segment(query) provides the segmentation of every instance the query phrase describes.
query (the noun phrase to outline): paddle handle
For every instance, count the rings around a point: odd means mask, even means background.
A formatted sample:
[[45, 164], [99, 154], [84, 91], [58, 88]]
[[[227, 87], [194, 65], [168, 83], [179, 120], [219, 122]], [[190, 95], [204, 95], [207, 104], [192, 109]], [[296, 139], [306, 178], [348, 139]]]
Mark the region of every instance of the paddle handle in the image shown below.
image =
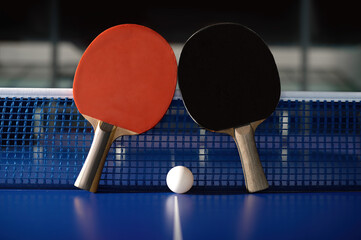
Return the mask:
[[113, 125], [103, 122], [99, 122], [96, 128], [92, 144], [87, 157], [79, 174], [76, 180], [74, 185], [78, 188], [92, 192], [96, 192], [97, 190], [105, 160], [111, 145], [114, 139], [114, 134], [116, 129]]
[[254, 137], [254, 129], [251, 125], [247, 125], [235, 129], [234, 137], [241, 159], [242, 165], [245, 181], [246, 187], [249, 192], [255, 192], [263, 190], [269, 187], [268, 183], [263, 170], [262, 165], [260, 161]]

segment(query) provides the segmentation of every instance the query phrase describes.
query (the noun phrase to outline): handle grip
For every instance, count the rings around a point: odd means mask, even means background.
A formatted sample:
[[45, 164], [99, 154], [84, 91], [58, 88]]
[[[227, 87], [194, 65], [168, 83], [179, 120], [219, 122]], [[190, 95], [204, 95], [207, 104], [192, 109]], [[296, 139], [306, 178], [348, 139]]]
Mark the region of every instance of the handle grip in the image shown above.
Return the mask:
[[95, 132], [92, 144], [87, 157], [79, 174], [76, 180], [74, 185], [78, 188], [92, 192], [96, 192], [97, 190], [105, 160], [111, 145], [114, 139], [113, 139], [116, 128], [112, 125], [104, 122], [99, 121], [97, 126]]
[[251, 125], [247, 125], [235, 129], [234, 137], [241, 159], [242, 165], [245, 181], [246, 187], [249, 192], [255, 192], [263, 190], [269, 187], [268, 183], [263, 170], [259, 157], [254, 137], [254, 130]]

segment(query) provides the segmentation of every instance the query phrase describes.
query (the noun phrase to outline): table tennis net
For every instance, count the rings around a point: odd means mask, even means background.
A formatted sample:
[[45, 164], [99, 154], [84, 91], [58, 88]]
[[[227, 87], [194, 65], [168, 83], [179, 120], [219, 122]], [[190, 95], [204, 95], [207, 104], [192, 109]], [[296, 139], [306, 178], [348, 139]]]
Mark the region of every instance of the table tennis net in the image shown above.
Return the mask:
[[[258, 127], [255, 136], [260, 158], [270, 185], [269, 191], [359, 190], [361, 186], [361, 93], [294, 92], [283, 92], [276, 111]], [[34, 188], [57, 189], [75, 189], [73, 184], [87, 155], [93, 136], [93, 129], [79, 113], [73, 101], [71, 89], [0, 89], [0, 109], [1, 113], [0, 132], [1, 155], [0, 164], [0, 188]], [[194, 175], [194, 184], [193, 191], [245, 191], [245, 185], [241, 164], [236, 145], [230, 136], [205, 130], [196, 125], [186, 111], [179, 93], [177, 92], [165, 116], [154, 128], [143, 134], [134, 136], [124, 136], [113, 143], [109, 152], [101, 178], [99, 191], [167, 191], [166, 182], [166, 174], [174, 166], [181, 165], [190, 168]]]

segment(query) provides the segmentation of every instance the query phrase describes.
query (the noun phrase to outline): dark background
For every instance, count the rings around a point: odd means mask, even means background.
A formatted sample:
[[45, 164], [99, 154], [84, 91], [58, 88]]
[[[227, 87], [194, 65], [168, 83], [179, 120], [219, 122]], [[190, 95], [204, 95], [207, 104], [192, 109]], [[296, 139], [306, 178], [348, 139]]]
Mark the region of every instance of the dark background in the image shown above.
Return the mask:
[[[86, 46], [95, 36], [105, 29], [111, 26], [124, 23], [135, 23], [147, 26], [158, 32], [171, 42], [183, 42], [195, 31], [204, 26], [214, 23], [228, 21], [241, 23], [260, 33], [269, 44], [298, 44], [300, 37], [300, 9], [301, 1], [278, 0], [274, 1], [238, 1], [231, 4], [199, 4], [195, 5], [182, 3], [167, 5], [143, 3], [131, 4], [124, 1], [62, 1], [58, 0], [57, 5], [59, 39], [72, 41], [80, 45]], [[357, 1], [341, 1], [311, 0], [310, 8], [311, 38], [313, 44], [351, 44], [360, 43], [361, 37], [361, 23]], [[41, 40], [49, 38], [49, 29], [51, 29], [51, 9], [52, 1], [2, 1], [0, 11], [0, 40]]]
[[[0, 8], [0, 87], [57, 87], [62, 86], [71, 87], [73, 75], [82, 52], [99, 33], [112, 26], [127, 23], [134, 23], [144, 25], [158, 32], [175, 47], [179, 54], [182, 44], [197, 30], [207, 25], [222, 22], [234, 22], [242, 24], [254, 30], [270, 45], [279, 68], [283, 90], [328, 90], [361, 91], [361, 43], [361, 23], [357, 1], [296, 0], [258, 1], [216, 1], [213, 5], [208, 2], [173, 2], [167, 5], [146, 1], [87, 1], [44, 0], [40, 1], [2, 1]], [[65, 51], [58, 43], [69, 43], [77, 49], [71, 59], [64, 62]], [[43, 44], [43, 56], [35, 50], [31, 52], [19, 50], [21, 46], [29, 50], [29, 43]], [[27, 61], [33, 55], [38, 61]], [[20, 57], [26, 53], [25, 59]], [[31, 85], [34, 80], [39, 81]]]

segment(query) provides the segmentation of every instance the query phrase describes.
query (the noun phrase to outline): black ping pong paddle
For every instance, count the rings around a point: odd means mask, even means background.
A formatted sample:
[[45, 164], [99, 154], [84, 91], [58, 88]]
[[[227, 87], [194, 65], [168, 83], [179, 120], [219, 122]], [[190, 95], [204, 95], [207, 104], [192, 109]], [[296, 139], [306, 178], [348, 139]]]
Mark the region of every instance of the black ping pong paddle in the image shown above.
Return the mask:
[[185, 107], [195, 122], [208, 130], [230, 134], [234, 138], [240, 154], [246, 186], [249, 192], [257, 192], [269, 187], [259, 158], [254, 137], [254, 132], [259, 124], [272, 114], [279, 101], [280, 95], [280, 81], [277, 67], [272, 54], [265, 42], [253, 31], [239, 24], [231, 23], [221, 23], [206, 27], [196, 32], [188, 39], [181, 52], [178, 69], [178, 81]]

